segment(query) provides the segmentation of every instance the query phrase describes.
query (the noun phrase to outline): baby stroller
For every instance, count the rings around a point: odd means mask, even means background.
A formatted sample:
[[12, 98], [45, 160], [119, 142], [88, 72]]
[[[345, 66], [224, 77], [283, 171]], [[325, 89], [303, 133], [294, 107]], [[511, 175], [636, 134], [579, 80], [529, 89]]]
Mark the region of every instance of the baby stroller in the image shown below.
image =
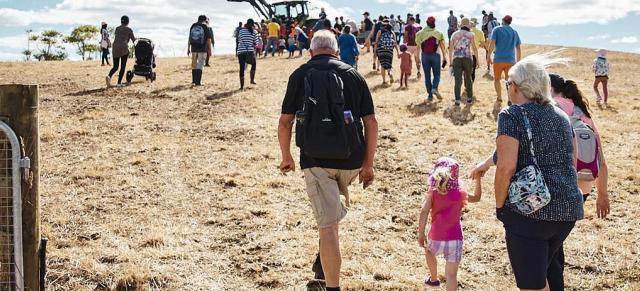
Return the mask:
[[154, 49], [154, 45], [152, 41], [148, 39], [144, 38], [140, 38], [136, 40], [135, 49], [135, 63], [133, 71], [127, 71], [126, 78], [127, 82], [131, 82], [134, 76], [135, 75], [144, 76], [146, 80], [151, 80], [152, 83], [156, 78], [156, 74], [153, 70], [156, 66], [155, 62]]

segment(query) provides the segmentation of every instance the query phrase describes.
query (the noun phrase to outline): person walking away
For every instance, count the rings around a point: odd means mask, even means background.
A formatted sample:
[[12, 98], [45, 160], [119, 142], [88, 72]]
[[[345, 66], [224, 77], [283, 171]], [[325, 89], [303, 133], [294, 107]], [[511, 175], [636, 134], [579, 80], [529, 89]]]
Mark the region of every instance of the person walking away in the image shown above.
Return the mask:
[[395, 41], [395, 37], [392, 31], [388, 20], [384, 19], [386, 20], [382, 21], [381, 29], [378, 33], [376, 39], [376, 45], [375, 50], [377, 53], [380, 64], [381, 69], [381, 73], [383, 81], [382, 85], [386, 85], [386, 75], [388, 75], [390, 79], [390, 84], [394, 83], [392, 71], [393, 55], [393, 50], [395, 49], [397, 55], [399, 55], [398, 45]]
[[483, 16], [482, 18], [481, 29], [484, 34], [484, 38], [487, 39], [488, 37], [487, 23], [489, 22], [489, 14], [484, 10], [482, 10], [482, 14]]
[[[504, 224], [506, 248], [517, 287], [521, 290], [549, 290], [547, 275], [550, 264], [578, 221], [584, 218], [583, 197], [578, 185], [576, 170], [574, 143], [574, 132], [567, 114], [553, 104], [550, 94], [550, 81], [546, 67], [567, 61], [552, 54], [529, 56], [518, 62], [510, 69], [506, 85], [508, 95], [512, 105], [503, 109], [498, 116], [497, 134], [490, 137], [496, 140], [495, 152], [471, 171], [470, 178], [482, 177], [492, 165], [496, 164], [494, 190], [496, 202], [496, 217]], [[506, 285], [502, 289], [509, 289]]]
[[451, 37], [458, 29], [458, 20], [457, 18], [452, 10], [449, 11], [450, 15], [447, 20], [449, 26], [448, 29], [448, 39], [450, 42]]
[[236, 53], [239, 63], [240, 69], [239, 73], [240, 81], [240, 89], [243, 90], [245, 81], [245, 71], [247, 63], [251, 65], [250, 76], [250, 83], [255, 85], [255, 76], [257, 63], [256, 56], [256, 47], [259, 41], [260, 37], [258, 33], [255, 29], [255, 23], [253, 19], [248, 19], [244, 27], [239, 32], [236, 44]]
[[236, 27], [234, 31], [233, 38], [236, 38], [237, 39], [239, 31], [243, 28], [243, 23], [241, 22], [240, 21], [238, 27]]
[[420, 13], [416, 14], [415, 19], [415, 21], [417, 25], [421, 25], [421, 23], [420, 14], [418, 14]]
[[208, 28], [209, 32], [211, 36], [211, 45], [207, 55], [205, 66], [206, 67], [210, 67], [209, 61], [211, 56], [212, 56], [214, 47], [215, 47], [215, 40], [212, 27], [210, 23], [210, 20], [207, 16], [206, 24]]
[[[490, 58], [490, 54], [488, 49], [491, 43], [491, 36], [494, 29], [499, 26], [499, 25], [496, 19], [493, 14], [493, 12], [490, 12], [488, 16], [488, 22], [486, 25], [487, 29], [486, 44], [485, 43], [486, 51], [486, 58]], [[491, 65], [488, 61], [487, 63], [486, 72], [485, 71], [485, 76], [492, 79], [491, 74]]]
[[401, 73], [400, 80], [400, 88], [402, 88], [404, 82], [404, 87], [408, 89], [408, 79], [411, 74], [412, 68], [412, 55], [408, 52], [408, 48], [406, 44], [401, 44], [400, 47], [400, 52], [399, 58], [401, 63], [400, 68]]
[[303, 51], [306, 47], [307, 43], [309, 40], [309, 38], [303, 29], [296, 25], [295, 30], [296, 37], [297, 43], [297, 47], [299, 51], [299, 56], [301, 57], [303, 53]]
[[365, 42], [366, 52], [369, 53], [370, 51], [371, 45], [372, 47], [371, 35], [374, 25], [370, 18], [368, 17], [370, 16], [369, 12], [364, 12], [363, 14], [364, 18], [363, 23], [364, 21], [364, 30], [361, 35], [365, 40]]
[[259, 44], [259, 50], [258, 57], [261, 53], [265, 59], [266, 58], [268, 51], [268, 28], [266, 23], [264, 19], [262, 19], [260, 25], [259, 30], [262, 47], [261, 48]]
[[[512, 17], [507, 14], [502, 20], [502, 25], [495, 28], [491, 33], [491, 42], [489, 46], [487, 60], [487, 64], [493, 64], [494, 74], [494, 86], [497, 96], [497, 102], [502, 102], [502, 93], [501, 78], [507, 80], [509, 71], [513, 65], [521, 59], [521, 42], [518, 33], [511, 27]], [[492, 61], [491, 56], [495, 49], [495, 55]]]
[[[457, 272], [463, 255], [463, 232], [461, 222], [462, 210], [469, 203], [475, 203], [481, 200], [482, 191], [480, 178], [475, 179], [475, 187], [473, 195], [467, 193], [459, 178], [459, 164], [456, 160], [446, 157], [441, 157], [435, 162], [434, 167], [428, 179], [428, 189], [419, 215], [418, 240], [420, 247], [424, 249], [427, 267], [429, 274], [424, 280], [425, 288], [439, 288], [440, 282], [438, 278], [437, 257], [441, 252], [446, 262], [445, 269], [446, 291], [458, 290]], [[425, 232], [429, 215], [431, 213], [431, 223], [427, 236]]]
[[[551, 94], [557, 104], [570, 118], [574, 130], [583, 132], [587, 131], [587, 135], [576, 133], [576, 136], [580, 136], [577, 142], [578, 162], [577, 166], [578, 176], [578, 186], [583, 194], [583, 201], [586, 201], [592, 190], [595, 180], [595, 185], [597, 190], [596, 207], [596, 213], [597, 217], [603, 219], [607, 217], [610, 211], [610, 207], [608, 191], [608, 170], [602, 147], [601, 137], [593, 120], [587, 99], [578, 88], [576, 83], [571, 80], [566, 80], [562, 77], [556, 74], [549, 74], [551, 89]], [[555, 258], [551, 260], [547, 273], [547, 280], [549, 284], [550, 291], [560, 291], [564, 290], [564, 275], [563, 275], [565, 263], [563, 247], [561, 245]], [[594, 160], [588, 161], [582, 161], [580, 153], [584, 153], [586, 148], [591, 150], [587, 155]], [[579, 175], [583, 168], [589, 168], [588, 175]], [[587, 144], [583, 150], [582, 148], [585, 141]], [[595, 135], [595, 139], [591, 139], [592, 135]], [[591, 143], [595, 143], [594, 147]]]
[[[422, 64], [425, 74], [425, 85], [428, 95], [424, 102], [429, 104], [433, 99], [433, 95], [436, 95], [439, 99], [443, 99], [438, 90], [438, 88], [441, 76], [441, 68], [446, 67], [448, 55], [446, 51], [443, 33], [435, 29], [436, 25], [436, 20], [434, 16], [429, 16], [426, 22], [427, 26], [416, 34], [416, 44], [421, 48], [422, 60]], [[440, 49], [441, 54], [438, 53], [438, 49]]]
[[464, 73], [464, 81], [466, 89], [467, 101], [466, 99], [467, 104], [471, 104], [473, 101], [473, 82], [471, 78], [473, 67], [474, 66], [473, 57], [478, 55], [474, 34], [470, 30], [470, 22], [468, 18], [463, 18], [461, 21], [461, 29], [452, 35], [450, 43], [449, 56], [454, 74], [455, 82], [455, 87], [454, 91], [455, 97], [455, 105], [459, 107], [461, 98], [461, 89]]
[[127, 60], [129, 53], [129, 48], [128, 44], [131, 39], [131, 42], [135, 42], [136, 39], [131, 28], [128, 27], [129, 21], [129, 17], [125, 15], [121, 17], [121, 25], [115, 29], [112, 54], [113, 56], [113, 66], [106, 78], [106, 83], [107, 87], [111, 87], [111, 78], [119, 68], [120, 69], [118, 77], [118, 86], [122, 86], [122, 79], [125, 73]]
[[210, 33], [209, 27], [206, 23], [207, 16], [201, 14], [198, 18], [198, 22], [192, 24], [189, 35], [189, 39], [187, 55], [191, 54], [192, 62], [192, 84], [196, 86], [201, 86], [202, 74], [207, 58], [211, 53], [212, 36]]
[[[340, 273], [342, 262], [339, 241], [339, 223], [347, 214], [350, 204], [348, 187], [357, 177], [365, 190], [372, 185], [374, 178], [374, 158], [377, 144], [378, 128], [371, 94], [364, 78], [352, 67], [337, 60], [338, 48], [335, 36], [330, 31], [319, 31], [311, 41], [310, 51], [311, 59], [297, 69], [291, 74], [283, 102], [278, 128], [278, 137], [282, 158], [279, 168], [283, 175], [296, 170], [290, 147], [293, 125], [296, 120], [296, 144], [300, 149], [300, 167], [303, 171], [306, 189], [318, 227], [320, 253], [317, 261], [324, 273], [327, 291], [340, 290]], [[337, 132], [315, 131], [324, 118], [333, 119], [337, 129], [341, 128], [346, 130], [348, 136], [341, 135]], [[318, 105], [312, 101], [320, 101], [317, 104], [330, 104], [331, 109]], [[340, 194], [345, 196], [345, 203], [341, 203]], [[324, 111], [330, 115], [320, 114]]]
[[[593, 88], [596, 95], [596, 101], [598, 105], [604, 104], [604, 108], [608, 106], [608, 83], [610, 67], [609, 63], [607, 59], [607, 51], [604, 49], [597, 49], [596, 52], [596, 57], [592, 64], [592, 70], [595, 75], [595, 79], [593, 84]], [[599, 89], [599, 84], [602, 84], [603, 95], [600, 94]], [[604, 103], [602, 103], [603, 100], [601, 96], [604, 96]]]
[[392, 25], [394, 34], [395, 34], [396, 38], [396, 42], [400, 44], [401, 42], [403, 32], [402, 31], [402, 26], [399, 20], [395, 20]]
[[404, 39], [407, 45], [409, 51], [414, 57], [416, 65], [417, 71], [417, 79], [420, 79], [421, 75], [420, 68], [421, 61], [420, 60], [420, 51], [417, 45], [416, 40], [416, 34], [422, 29], [415, 21], [415, 19], [412, 15], [408, 20], [408, 22], [404, 30]]
[[374, 25], [373, 31], [372, 31], [370, 36], [368, 37], [370, 38], [372, 43], [374, 43], [374, 52], [372, 56], [373, 69], [374, 71], [379, 69], [379, 65], [378, 54], [376, 50], [375, 49], [377, 46], [377, 36], [381, 30], [382, 28], [383, 23], [382, 23], [384, 19], [383, 16], [379, 16], [378, 20]]
[[348, 64], [357, 69], [357, 60], [359, 55], [359, 51], [357, 41], [355, 37], [351, 32], [351, 27], [348, 25], [343, 28], [342, 34], [338, 37], [338, 45], [340, 53], [340, 60]]
[[110, 65], [108, 56], [109, 54], [109, 48], [111, 47], [111, 43], [109, 33], [107, 27], [107, 23], [102, 21], [101, 26], [101, 40], [100, 44], [102, 55], [101, 53], [101, 58], [102, 66], [105, 66], [105, 61], [107, 65]]
[[278, 35], [280, 31], [280, 26], [277, 22], [276, 18], [274, 17], [267, 26], [268, 34], [268, 43], [266, 49], [267, 52], [271, 52], [272, 57], [275, 56], [275, 53], [278, 48]]
[[[475, 44], [478, 50], [482, 48], [484, 48], [486, 52], [485, 42], [486, 43], [485, 37], [483, 32], [477, 28], [477, 19], [475, 18], [471, 18], [470, 21], [471, 27], [470, 31], [474, 34]], [[476, 74], [476, 68], [479, 68], [478, 59], [479, 61], [479, 55], [474, 55], [473, 58], [473, 67], [472, 74], [471, 78], [473, 82], [475, 82]]]

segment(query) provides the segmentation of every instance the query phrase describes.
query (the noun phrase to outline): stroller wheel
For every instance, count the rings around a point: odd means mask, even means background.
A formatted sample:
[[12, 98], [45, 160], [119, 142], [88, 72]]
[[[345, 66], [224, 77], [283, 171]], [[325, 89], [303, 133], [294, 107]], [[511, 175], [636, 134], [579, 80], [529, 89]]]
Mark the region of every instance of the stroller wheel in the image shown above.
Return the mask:
[[130, 83], [134, 76], [133, 72], [132, 71], [128, 71], [126, 75], [126, 79], [127, 83]]

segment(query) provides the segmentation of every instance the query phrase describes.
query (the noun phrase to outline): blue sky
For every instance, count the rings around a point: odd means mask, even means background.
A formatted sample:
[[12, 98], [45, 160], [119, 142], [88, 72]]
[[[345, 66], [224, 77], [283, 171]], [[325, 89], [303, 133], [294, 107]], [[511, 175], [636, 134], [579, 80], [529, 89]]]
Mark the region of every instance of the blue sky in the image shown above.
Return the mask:
[[[313, 6], [325, 8], [330, 17], [342, 15], [359, 21], [365, 9], [375, 16], [382, 14], [400, 14], [404, 17], [407, 13], [420, 13], [423, 19], [432, 14], [438, 19], [437, 27], [443, 31], [446, 27], [445, 20], [451, 8], [457, 15], [481, 17], [481, 10], [494, 11], [499, 18], [506, 14], [513, 15], [513, 26], [519, 33], [523, 42], [527, 43], [585, 47], [640, 53], [640, 0], [568, 0], [564, 1], [548, 0], [524, 1], [510, 0], [372, 0], [309, 0]], [[202, 13], [208, 15], [212, 20], [217, 43], [215, 54], [232, 53], [233, 41], [230, 34], [239, 21], [258, 17], [248, 3], [231, 3], [224, 0], [208, 0], [204, 1], [188, 0], [101, 0], [97, 1], [79, 0], [0, 0], [0, 60], [16, 60], [21, 57], [20, 53], [27, 45], [25, 29], [33, 29], [36, 33], [48, 29], [55, 29], [68, 34], [73, 26], [83, 24], [99, 25], [102, 20], [115, 25], [121, 15], [126, 14], [132, 18], [131, 25], [137, 36], [150, 38], [156, 42], [157, 52], [162, 56], [180, 56], [186, 54], [186, 34], [191, 23]], [[67, 51], [72, 58], [78, 59], [73, 48], [68, 47]], [[193, 7], [205, 7], [200, 10]]]

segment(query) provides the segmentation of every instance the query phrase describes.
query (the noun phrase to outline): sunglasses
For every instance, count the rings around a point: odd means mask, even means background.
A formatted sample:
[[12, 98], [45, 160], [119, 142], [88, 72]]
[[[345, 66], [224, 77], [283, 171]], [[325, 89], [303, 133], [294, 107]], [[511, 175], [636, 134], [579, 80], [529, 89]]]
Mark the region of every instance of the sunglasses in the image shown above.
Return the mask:
[[513, 83], [513, 81], [512, 80], [509, 80], [505, 81], [506, 90], [509, 90], [509, 88]]

